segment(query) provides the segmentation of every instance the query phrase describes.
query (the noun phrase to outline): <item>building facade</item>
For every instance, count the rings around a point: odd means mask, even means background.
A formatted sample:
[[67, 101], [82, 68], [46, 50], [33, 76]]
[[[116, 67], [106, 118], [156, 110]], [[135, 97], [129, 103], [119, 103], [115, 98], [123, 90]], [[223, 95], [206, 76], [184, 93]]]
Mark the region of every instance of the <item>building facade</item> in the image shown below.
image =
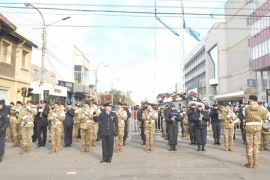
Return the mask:
[[26, 100], [21, 96], [21, 92], [22, 88], [30, 88], [31, 65], [31, 61], [32, 47], [37, 48], [37, 45], [36, 45], [18, 33], [16, 31], [16, 26], [10, 22], [7, 18], [0, 14], [0, 23], [1, 27], [0, 32], [0, 99], [6, 99], [7, 103], [11, 102], [15, 102], [19, 100], [24, 101]]

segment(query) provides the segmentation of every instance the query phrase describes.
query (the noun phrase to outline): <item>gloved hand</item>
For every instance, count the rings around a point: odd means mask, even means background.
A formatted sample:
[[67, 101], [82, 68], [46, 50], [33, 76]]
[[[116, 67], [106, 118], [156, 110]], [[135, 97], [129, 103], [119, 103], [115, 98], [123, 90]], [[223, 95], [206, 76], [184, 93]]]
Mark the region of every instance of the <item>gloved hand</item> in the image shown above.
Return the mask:
[[84, 114], [87, 115], [89, 114], [85, 111]]
[[227, 118], [230, 118], [232, 116], [228, 115], [227, 114]]
[[31, 107], [27, 106], [26, 108], [27, 110], [31, 110]]
[[16, 109], [17, 112], [20, 112], [20, 109]]
[[114, 134], [115, 137], [118, 136], [118, 132], [117, 130]]
[[52, 116], [57, 117], [57, 114], [55, 113], [52, 114], [54, 115]]
[[3, 135], [5, 131], [1, 129], [0, 130], [0, 136], [2, 136]]
[[27, 119], [28, 116], [26, 114], [24, 117], [23, 115], [23, 120]]

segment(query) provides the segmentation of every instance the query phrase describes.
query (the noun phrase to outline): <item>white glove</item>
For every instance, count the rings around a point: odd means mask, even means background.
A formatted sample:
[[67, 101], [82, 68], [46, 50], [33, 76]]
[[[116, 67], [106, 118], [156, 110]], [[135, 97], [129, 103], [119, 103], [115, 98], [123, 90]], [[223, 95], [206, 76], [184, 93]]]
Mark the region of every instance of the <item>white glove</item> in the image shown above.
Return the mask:
[[57, 114], [55, 113], [53, 113], [53, 117], [57, 117]]
[[82, 118], [86, 117], [84, 116], [86, 115], [82, 114]]
[[27, 105], [26, 109], [30, 110], [32, 109], [28, 106]]
[[76, 112], [74, 113], [78, 113], [78, 109], [74, 111]]
[[186, 114], [185, 110], [183, 113], [184, 114]]
[[230, 118], [232, 116], [228, 115], [227, 114], [227, 118]]
[[27, 119], [28, 116], [26, 114], [24, 117], [23, 115], [23, 120]]
[[264, 120], [265, 123], [268, 123], [268, 120]]
[[149, 113], [149, 116], [152, 116], [152, 113]]
[[85, 111], [84, 114], [87, 115], [89, 114]]
[[43, 111], [43, 109], [39, 109], [38, 111], [42, 113]]
[[16, 109], [17, 112], [20, 112], [20, 109]]

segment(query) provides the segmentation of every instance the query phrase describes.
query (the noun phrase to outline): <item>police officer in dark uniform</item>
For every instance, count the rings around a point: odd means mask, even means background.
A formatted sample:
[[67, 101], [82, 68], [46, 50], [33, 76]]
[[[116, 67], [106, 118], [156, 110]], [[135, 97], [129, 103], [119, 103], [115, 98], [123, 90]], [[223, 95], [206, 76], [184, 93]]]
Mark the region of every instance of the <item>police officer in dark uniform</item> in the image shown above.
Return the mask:
[[[36, 142], [37, 140], [37, 128], [38, 116], [37, 114], [34, 118], [34, 123], [33, 121], [34, 125], [33, 130], [32, 142]], [[37, 109], [38, 109], [39, 105], [39, 104], [37, 101], [35, 104]]]
[[167, 106], [166, 104], [166, 109], [164, 111], [166, 126], [166, 131], [168, 136], [168, 140], [171, 138], [169, 137], [170, 135], [168, 132], [168, 121], [170, 121], [170, 119], [166, 119], [170, 116], [168, 116], [171, 109], [171, 105], [170, 102]]
[[221, 127], [221, 123], [218, 116], [219, 116], [218, 113], [219, 109], [218, 108], [218, 104], [213, 104], [213, 107], [210, 112], [209, 115], [211, 119], [212, 129], [213, 131], [214, 145], [220, 145], [220, 137]]
[[9, 108], [7, 108], [5, 104], [5, 100], [1, 99], [3, 100], [0, 100], [0, 162], [2, 162], [2, 159], [4, 155], [5, 151], [4, 147], [5, 145], [6, 129], [8, 128], [10, 121], [10, 112]]
[[128, 125], [128, 121], [131, 116], [131, 114], [126, 103], [123, 103], [123, 106], [122, 106], [126, 112], [127, 114], [127, 120], [125, 122], [124, 133], [123, 142], [123, 146], [125, 146], [125, 142], [128, 135], [128, 127], [129, 129]]
[[177, 143], [178, 133], [178, 122], [182, 120], [183, 119], [182, 117], [176, 109], [175, 106], [175, 104], [172, 104], [170, 110], [167, 114], [166, 120], [167, 124], [167, 128], [169, 136], [169, 143], [170, 147], [169, 151], [177, 151], [176, 147]]
[[244, 113], [245, 109], [245, 105], [243, 104], [242, 103], [238, 113], [238, 117], [240, 120], [240, 125], [241, 133], [244, 146], [246, 143], [246, 138], [245, 123], [245, 117]]
[[97, 117], [98, 116], [94, 116], [94, 120], [97, 122], [100, 122], [99, 130], [98, 132], [102, 140], [102, 149], [103, 157], [100, 163], [105, 163], [103, 162], [111, 163], [112, 158], [113, 154], [114, 142], [114, 136], [115, 138], [118, 134], [118, 121], [116, 113], [112, 112], [111, 113], [112, 107], [112, 106], [111, 102], [109, 102], [104, 104], [106, 110], [100, 112], [102, 113]]
[[141, 138], [143, 141], [142, 145], [146, 145], [146, 138], [144, 132], [144, 120], [142, 120], [142, 115], [144, 111], [145, 109], [146, 111], [148, 104], [148, 102], [146, 102], [142, 105], [144, 106], [138, 111], [137, 117], [139, 121], [141, 124]]
[[47, 120], [50, 110], [51, 109], [47, 106], [47, 102], [44, 100], [40, 101], [41, 104], [42, 105], [37, 108], [37, 118], [38, 116], [37, 125], [37, 130], [38, 142], [38, 146], [36, 147], [45, 147], [46, 143], [47, 135], [48, 119]]
[[[191, 118], [194, 122], [195, 126], [195, 132], [197, 143], [198, 148], [197, 151], [205, 151], [205, 147], [207, 134], [207, 125], [210, 118], [207, 111], [204, 111], [202, 106], [203, 105], [199, 104], [196, 111], [195, 112], [191, 117]], [[201, 148], [202, 145], [202, 150]]]
[[190, 107], [187, 111], [188, 118], [189, 124], [189, 128], [190, 138], [191, 142], [190, 145], [195, 145], [197, 144], [196, 139], [195, 132], [195, 128], [194, 119], [190, 117], [194, 116], [196, 109], [195, 110], [196, 106], [196, 104], [195, 103], [191, 103]]
[[66, 114], [65, 119], [63, 123], [64, 129], [64, 147], [71, 147], [72, 141], [72, 133], [73, 129], [74, 121], [73, 119], [75, 115], [75, 111], [74, 110], [71, 106], [72, 106], [72, 102], [67, 102], [67, 108], [65, 110]]

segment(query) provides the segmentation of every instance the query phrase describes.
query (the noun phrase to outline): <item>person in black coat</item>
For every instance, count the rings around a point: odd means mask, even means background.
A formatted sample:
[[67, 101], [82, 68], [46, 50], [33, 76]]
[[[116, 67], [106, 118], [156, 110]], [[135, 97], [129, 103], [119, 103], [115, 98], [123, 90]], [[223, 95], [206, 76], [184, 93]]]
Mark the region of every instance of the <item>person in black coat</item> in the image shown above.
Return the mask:
[[244, 113], [245, 109], [245, 105], [243, 104], [242, 103], [238, 113], [238, 117], [240, 120], [240, 125], [241, 133], [244, 146], [246, 143], [246, 137], [245, 124], [244, 126], [245, 122], [244, 123], [245, 117]]
[[67, 102], [67, 108], [65, 110], [66, 114], [65, 119], [63, 123], [64, 129], [64, 147], [71, 147], [72, 141], [72, 134], [74, 122], [75, 111], [74, 110], [71, 106], [72, 106], [72, 102]]
[[[37, 140], [37, 128], [38, 116], [37, 114], [34, 118], [34, 122], [32, 123], [34, 123], [33, 132], [32, 138], [32, 142], [36, 142]], [[40, 103], [36, 102], [35, 105], [38, 111], [39, 104]]]
[[167, 115], [166, 119], [168, 132], [169, 136], [169, 143], [170, 147], [169, 151], [177, 151], [176, 147], [177, 143], [178, 133], [178, 122], [182, 120], [182, 117], [176, 109], [175, 106], [175, 104], [172, 104], [170, 110], [166, 115]]
[[219, 116], [218, 113], [219, 111], [218, 106], [217, 104], [213, 104], [213, 107], [210, 112], [209, 115], [211, 119], [212, 129], [213, 131], [214, 145], [220, 145], [220, 137], [221, 127], [221, 123], [218, 117]]
[[49, 111], [50, 113], [50, 108], [48, 106], [46, 101], [45, 100], [41, 100], [43, 101], [40, 101], [41, 107], [40, 105], [37, 109], [37, 114], [36, 116], [38, 117], [37, 122], [37, 130], [38, 146], [36, 147], [45, 147], [46, 143], [47, 135], [48, 119]]
[[126, 103], [123, 103], [123, 106], [122, 106], [126, 112], [127, 114], [127, 120], [125, 122], [124, 133], [123, 142], [123, 146], [125, 146], [125, 142], [128, 135], [128, 130], [129, 126], [128, 128], [128, 122], [131, 116], [131, 114]]
[[146, 138], [144, 132], [144, 120], [143, 122], [142, 117], [143, 111], [147, 109], [148, 103], [149, 102], [145, 102], [143, 105], [143, 107], [138, 111], [137, 116], [138, 119], [141, 124], [141, 128], [140, 126], [141, 130], [141, 138], [143, 141], [142, 145], [146, 145]]
[[196, 107], [196, 104], [195, 103], [191, 103], [190, 107], [187, 111], [188, 120], [189, 124], [189, 128], [190, 138], [191, 142], [190, 145], [195, 145], [197, 144], [196, 139], [195, 132], [195, 128], [194, 119], [190, 118], [193, 116], [194, 116], [195, 111]]
[[[196, 111], [195, 112], [191, 117], [195, 124], [195, 132], [197, 143], [198, 148], [197, 151], [205, 151], [205, 147], [207, 135], [207, 125], [210, 118], [207, 111], [203, 111], [203, 108], [201, 104], [199, 104]], [[202, 150], [201, 148], [202, 145]]]
[[6, 131], [9, 125], [10, 121], [10, 112], [9, 108], [7, 108], [5, 104], [5, 100], [1, 99], [3, 100], [0, 100], [0, 162], [2, 162], [2, 159], [4, 155], [5, 151], [4, 147], [5, 145], [5, 143]]
[[114, 136], [115, 138], [118, 134], [118, 121], [116, 113], [112, 112], [112, 104], [109, 102], [104, 104], [105, 108], [105, 111], [101, 111], [101, 113], [98, 117], [95, 115], [94, 114], [94, 119], [96, 122], [100, 122], [99, 127], [99, 129], [98, 133], [102, 140], [102, 151], [103, 157], [100, 163], [105, 163], [103, 162], [111, 163], [112, 158], [113, 154], [114, 142]]

